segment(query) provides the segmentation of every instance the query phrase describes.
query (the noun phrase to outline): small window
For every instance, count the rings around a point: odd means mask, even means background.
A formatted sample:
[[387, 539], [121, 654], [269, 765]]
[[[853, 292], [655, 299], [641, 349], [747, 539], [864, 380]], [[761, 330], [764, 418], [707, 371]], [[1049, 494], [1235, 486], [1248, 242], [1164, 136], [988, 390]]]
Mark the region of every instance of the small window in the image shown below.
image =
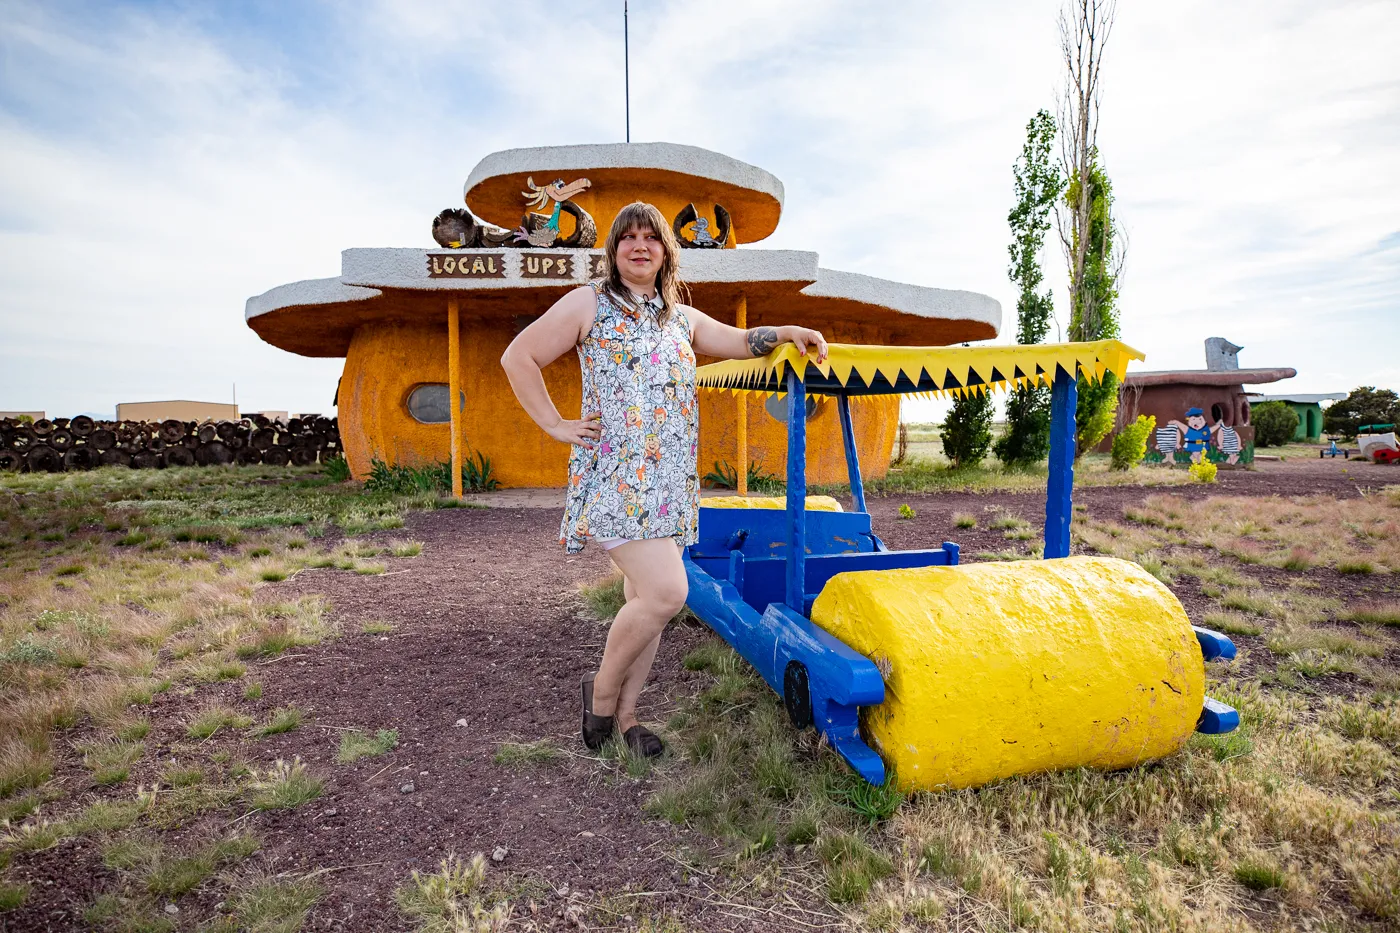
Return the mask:
[[[413, 389], [409, 395], [407, 402], [408, 411], [413, 418], [421, 423], [432, 424], [446, 423], [450, 421], [449, 394], [449, 386], [444, 384], [423, 384]], [[459, 411], [465, 410], [465, 394], [459, 392]]]
[[1218, 423], [1224, 421], [1224, 413], [1222, 407], [1219, 403], [1211, 405], [1211, 413], [1212, 423]]
[[[786, 425], [788, 416], [789, 407], [788, 402], [789, 397], [786, 393], [771, 395], [765, 402], [765, 409], [770, 417]], [[806, 419], [811, 420], [816, 408], [816, 401], [813, 395], [809, 394], [806, 397]]]

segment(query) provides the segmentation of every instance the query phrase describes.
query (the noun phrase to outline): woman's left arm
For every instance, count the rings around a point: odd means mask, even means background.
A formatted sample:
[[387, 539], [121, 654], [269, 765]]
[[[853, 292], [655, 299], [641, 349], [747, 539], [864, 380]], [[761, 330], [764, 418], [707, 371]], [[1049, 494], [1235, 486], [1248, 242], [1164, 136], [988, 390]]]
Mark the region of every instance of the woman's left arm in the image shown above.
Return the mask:
[[764, 356], [781, 344], [791, 342], [804, 354], [815, 349], [818, 362], [824, 362], [828, 351], [826, 339], [818, 330], [792, 325], [776, 327], [762, 326], [742, 330], [722, 323], [693, 308], [685, 307], [684, 311], [693, 327], [692, 347], [697, 354], [725, 359], [741, 359]]

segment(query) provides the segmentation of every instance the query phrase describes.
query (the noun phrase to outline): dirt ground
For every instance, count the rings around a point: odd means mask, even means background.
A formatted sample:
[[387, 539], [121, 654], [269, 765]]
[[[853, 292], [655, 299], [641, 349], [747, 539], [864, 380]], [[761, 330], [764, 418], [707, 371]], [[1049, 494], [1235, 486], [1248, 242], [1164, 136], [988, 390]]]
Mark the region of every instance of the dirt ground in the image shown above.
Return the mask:
[[[696, 930], [793, 929], [686, 864], [676, 853], [711, 850], [711, 840], [644, 813], [651, 780], [634, 778], [587, 755], [576, 737], [580, 676], [596, 666], [606, 628], [586, 615], [577, 588], [611, 572], [601, 550], [569, 558], [557, 545], [558, 509], [507, 507], [410, 513], [406, 529], [371, 536], [422, 540], [421, 556], [390, 561], [388, 573], [371, 577], [333, 570], [309, 570], [260, 590], [260, 600], [283, 601], [313, 594], [327, 597], [345, 636], [260, 663], [251, 663], [243, 681], [200, 692], [198, 699], [161, 696], [148, 747], [161, 750], [144, 767], [168, 766], [181, 718], [215, 698], [240, 703], [246, 681], [262, 682], [261, 715], [292, 704], [309, 714], [302, 728], [253, 743], [247, 738], [212, 739], [257, 766], [298, 756], [328, 781], [322, 797], [294, 810], [250, 814], [240, 825], [263, 839], [262, 859], [271, 873], [319, 871], [329, 894], [314, 908], [306, 929], [377, 932], [407, 928], [392, 894], [413, 869], [432, 871], [446, 853], [504, 852], [491, 874], [521, 892], [516, 904], [534, 903], [539, 927], [570, 929], [569, 906], [582, 896], [607, 895], [612, 905], [644, 904], [647, 912], [679, 912]], [[1328, 460], [1259, 464], [1255, 471], [1222, 471], [1215, 486], [1080, 488], [1074, 498], [1092, 516], [1119, 520], [1124, 507], [1161, 492], [1187, 497], [1321, 494], [1345, 498], [1400, 479], [1400, 469]], [[1000, 531], [955, 529], [951, 516], [1003, 508], [1038, 524], [1043, 518], [1044, 494], [955, 493], [870, 500], [876, 530], [891, 548], [929, 547], [947, 539], [962, 543], [964, 560], [1008, 547]], [[63, 865], [49, 865], [41, 853], [25, 869], [43, 885], [23, 908], [0, 921], [6, 931], [81, 929], [74, 906], [88, 901], [102, 868], [96, 851], [62, 849]], [[663, 723], [676, 703], [698, 691], [705, 676], [684, 671], [680, 659], [706, 636], [698, 626], [676, 626], [665, 638], [643, 706], [644, 719]], [[397, 729], [400, 744], [386, 755], [341, 765], [334, 760], [342, 729]], [[500, 744], [549, 738], [572, 753], [561, 761], [525, 767], [494, 763]], [[788, 915], [820, 929], [829, 925], [819, 900], [794, 890]], [[1326, 591], [1351, 586], [1332, 571], [1316, 571]], [[1193, 616], [1200, 596], [1190, 586], [1176, 590]], [[362, 634], [364, 624], [391, 623], [389, 634]], [[630, 928], [625, 906], [617, 908], [616, 928]], [[897, 518], [904, 503], [917, 510], [915, 519]]]

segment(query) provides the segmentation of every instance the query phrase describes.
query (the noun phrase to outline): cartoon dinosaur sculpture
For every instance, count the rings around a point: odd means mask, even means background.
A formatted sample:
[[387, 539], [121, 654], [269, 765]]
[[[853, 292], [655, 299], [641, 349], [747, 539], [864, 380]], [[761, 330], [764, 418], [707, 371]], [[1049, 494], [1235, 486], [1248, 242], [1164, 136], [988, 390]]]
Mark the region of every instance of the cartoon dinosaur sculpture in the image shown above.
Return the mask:
[[[591, 182], [584, 177], [566, 185], [561, 179], [543, 187], [535, 185], [531, 176], [526, 182], [530, 190], [523, 193], [531, 207], [544, 207], [552, 201], [554, 205], [551, 214], [528, 212], [522, 217], [521, 226], [514, 231], [499, 227], [476, 216], [469, 207], [445, 209], [434, 219], [432, 227], [433, 238], [442, 247], [452, 249], [480, 247], [493, 248], [509, 247], [518, 248], [547, 247], [592, 249], [597, 243], [597, 227], [591, 215], [572, 201], [571, 197], [589, 187]], [[575, 219], [575, 230], [569, 237], [559, 238], [559, 218], [562, 213], [567, 213]]]
[[[714, 205], [715, 218], [719, 229], [717, 238], [710, 232], [708, 219], [699, 216], [693, 203], [688, 203], [674, 219], [673, 230], [681, 248], [724, 248], [733, 229], [729, 212], [719, 204]], [[693, 239], [687, 239], [683, 231], [688, 227], [692, 227]]]

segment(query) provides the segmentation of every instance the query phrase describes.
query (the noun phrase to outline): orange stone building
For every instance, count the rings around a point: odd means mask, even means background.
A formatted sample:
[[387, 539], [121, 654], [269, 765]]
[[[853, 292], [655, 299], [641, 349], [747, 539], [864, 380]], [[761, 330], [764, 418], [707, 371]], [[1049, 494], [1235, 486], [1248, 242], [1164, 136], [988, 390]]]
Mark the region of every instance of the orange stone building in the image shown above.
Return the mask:
[[[994, 299], [980, 294], [915, 286], [819, 267], [816, 252], [735, 247], [763, 240], [775, 230], [781, 215], [784, 188], [772, 174], [715, 152], [667, 143], [570, 146], [512, 150], [490, 154], [473, 169], [465, 185], [465, 199], [475, 218], [507, 229], [520, 224], [534, 180], [569, 182], [571, 204], [595, 220], [598, 247], [355, 248], [343, 251], [340, 276], [281, 285], [247, 301], [245, 321], [265, 341], [296, 354], [346, 359], [337, 397], [341, 438], [353, 475], [364, 478], [373, 459], [416, 466], [480, 453], [490, 458], [495, 477], [506, 487], [563, 487], [569, 450], [539, 430], [517, 403], [498, 361], [518, 331], [569, 290], [590, 281], [600, 269], [601, 245], [620, 207], [638, 199], [652, 203], [667, 217], [677, 217], [691, 204], [704, 223], [682, 224], [687, 242], [706, 242], [706, 233], [729, 228], [723, 247], [682, 249], [681, 273], [691, 291], [690, 303], [721, 321], [743, 327], [797, 323], [820, 329], [834, 343], [941, 345], [992, 338], [1000, 331], [1001, 307]], [[787, 435], [779, 402], [715, 393], [701, 394], [699, 473], [703, 476], [719, 462], [735, 465], [741, 445], [764, 472], [783, 475]], [[865, 476], [883, 477], [897, 432], [899, 398], [879, 396], [852, 400], [853, 418]], [[839, 419], [834, 404], [818, 404], [809, 417], [808, 478], [811, 483], [842, 483], [846, 477]], [[578, 359], [568, 354], [544, 371], [546, 383], [562, 414], [572, 417], [582, 403]], [[578, 232], [574, 214], [556, 212], [559, 242]]]

